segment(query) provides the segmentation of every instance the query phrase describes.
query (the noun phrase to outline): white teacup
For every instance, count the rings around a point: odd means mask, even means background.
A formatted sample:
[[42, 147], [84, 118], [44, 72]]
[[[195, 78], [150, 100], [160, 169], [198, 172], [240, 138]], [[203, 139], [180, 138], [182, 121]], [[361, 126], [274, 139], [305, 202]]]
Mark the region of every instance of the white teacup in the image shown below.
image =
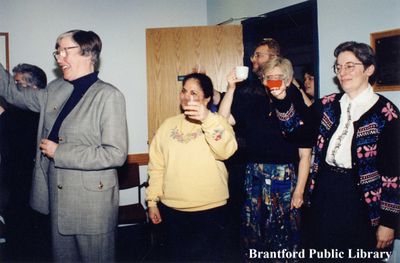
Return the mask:
[[239, 79], [244, 80], [248, 78], [249, 67], [245, 66], [237, 66], [235, 69], [235, 74], [237, 79]]

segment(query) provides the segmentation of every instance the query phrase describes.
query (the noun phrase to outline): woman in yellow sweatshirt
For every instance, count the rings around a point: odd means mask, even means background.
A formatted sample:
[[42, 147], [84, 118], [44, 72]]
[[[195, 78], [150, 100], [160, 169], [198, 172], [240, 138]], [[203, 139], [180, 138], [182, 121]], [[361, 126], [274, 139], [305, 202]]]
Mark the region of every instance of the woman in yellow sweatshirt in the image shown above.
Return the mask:
[[183, 87], [180, 93], [180, 105], [183, 113], [165, 120], [158, 130], [150, 146], [149, 154], [150, 160], [148, 169], [149, 177], [149, 186], [146, 191], [150, 219], [155, 224], [163, 223], [166, 233], [166, 250], [168, 259], [174, 261], [217, 260], [221, 258], [224, 241], [223, 236], [223, 230], [225, 226], [226, 203], [229, 196], [227, 181], [228, 174], [223, 161], [232, 155], [238, 149], [233, 130], [225, 118], [208, 110], [212, 102], [213, 87], [211, 79], [204, 74], [193, 73], [186, 76], [183, 81]]

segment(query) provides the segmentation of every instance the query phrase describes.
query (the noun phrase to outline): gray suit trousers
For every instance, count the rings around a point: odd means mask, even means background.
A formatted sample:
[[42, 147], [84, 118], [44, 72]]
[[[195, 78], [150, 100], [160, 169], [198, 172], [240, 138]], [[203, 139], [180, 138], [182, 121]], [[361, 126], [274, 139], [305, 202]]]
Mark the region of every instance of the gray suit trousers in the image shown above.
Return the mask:
[[80, 234], [72, 235], [64, 235], [60, 233], [58, 226], [59, 224], [58, 219], [59, 215], [58, 210], [58, 191], [62, 190], [57, 187], [56, 172], [54, 166], [54, 162], [50, 162], [49, 174], [54, 176], [49, 176], [50, 190], [50, 204], [52, 221], [51, 219], [52, 237], [53, 255], [55, 262], [111, 262], [115, 261], [115, 231], [113, 231], [101, 234], [85, 235]]

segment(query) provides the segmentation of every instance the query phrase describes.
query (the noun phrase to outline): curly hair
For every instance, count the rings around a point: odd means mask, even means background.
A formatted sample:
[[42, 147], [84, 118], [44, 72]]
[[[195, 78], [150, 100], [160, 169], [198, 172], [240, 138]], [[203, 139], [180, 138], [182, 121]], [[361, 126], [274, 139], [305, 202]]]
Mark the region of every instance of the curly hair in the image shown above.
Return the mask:
[[25, 80], [30, 87], [35, 86], [40, 89], [44, 89], [46, 87], [47, 83], [47, 77], [44, 71], [40, 68], [34, 65], [23, 63], [19, 64], [13, 68], [12, 72], [15, 74], [20, 73], [24, 75]]

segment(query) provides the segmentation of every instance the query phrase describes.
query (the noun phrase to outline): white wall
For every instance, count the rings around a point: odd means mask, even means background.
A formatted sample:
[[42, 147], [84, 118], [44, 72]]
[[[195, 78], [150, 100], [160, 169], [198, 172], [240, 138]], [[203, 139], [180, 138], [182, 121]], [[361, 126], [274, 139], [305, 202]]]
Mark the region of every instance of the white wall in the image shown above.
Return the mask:
[[[333, 76], [332, 67], [334, 61], [333, 52], [335, 48], [339, 43], [350, 40], [367, 43], [370, 44], [370, 33], [384, 31], [397, 28], [400, 28], [400, 20], [399, 16], [400, 10], [400, 1], [396, 0], [383, 0], [379, 1], [371, 0], [337, 0], [333, 1], [325, 0], [320, 0], [318, 3], [318, 16], [320, 55], [320, 66], [321, 86], [322, 94], [332, 93], [336, 91], [335, 86], [331, 84]], [[400, 91], [392, 91], [380, 93], [388, 98], [399, 107], [400, 105]]]
[[[0, 32], [10, 32], [10, 60], [11, 68], [21, 62], [36, 64], [45, 70], [50, 80], [54, 79], [56, 66], [51, 55], [56, 37], [61, 33], [71, 29], [95, 30], [103, 40], [103, 50], [101, 58], [100, 77], [118, 87], [126, 95], [129, 132], [129, 153], [147, 152], [147, 95], [145, 33], [145, 28], [208, 25], [213, 25], [231, 18], [255, 16], [302, 2], [303, 0], [138, 0], [39, 0], [32, 1], [24, 0], [0, 0]], [[331, 69], [334, 59], [333, 50], [341, 41], [352, 40], [369, 43], [369, 34], [371, 33], [400, 27], [400, 0], [318, 0], [318, 14], [321, 94], [325, 95], [338, 90], [331, 80], [334, 76]], [[400, 105], [400, 91], [382, 93], [398, 105]]]
[[129, 131], [129, 153], [148, 152], [147, 137], [147, 93], [145, 28], [207, 25], [207, 19], [206, 0], [79, 0], [0, 0], [0, 32], [10, 32], [10, 67], [23, 62], [37, 65], [44, 69], [50, 81], [55, 78], [53, 71], [57, 68], [51, 54], [54, 50], [55, 40], [59, 34], [72, 29], [92, 30], [99, 34], [103, 42], [103, 50], [101, 56], [100, 78], [115, 85], [124, 93], [127, 104], [127, 112]]
[[[396, 0], [317, 0], [318, 12], [319, 47], [320, 61], [320, 94], [325, 95], [333, 92], [337, 92], [337, 88], [333, 82], [334, 75], [332, 71], [332, 66], [334, 62], [333, 52], [336, 46], [342, 42], [352, 40], [370, 44], [370, 33], [400, 28], [400, 1]], [[284, 1], [280, 0], [243, 0], [239, 1], [225, 0], [207, 0], [207, 12], [209, 24], [217, 24], [230, 18], [237, 18], [251, 16], [255, 16], [285, 7], [302, 2], [302, 0], [288, 0]], [[400, 105], [400, 91], [381, 92], [399, 107]]]

